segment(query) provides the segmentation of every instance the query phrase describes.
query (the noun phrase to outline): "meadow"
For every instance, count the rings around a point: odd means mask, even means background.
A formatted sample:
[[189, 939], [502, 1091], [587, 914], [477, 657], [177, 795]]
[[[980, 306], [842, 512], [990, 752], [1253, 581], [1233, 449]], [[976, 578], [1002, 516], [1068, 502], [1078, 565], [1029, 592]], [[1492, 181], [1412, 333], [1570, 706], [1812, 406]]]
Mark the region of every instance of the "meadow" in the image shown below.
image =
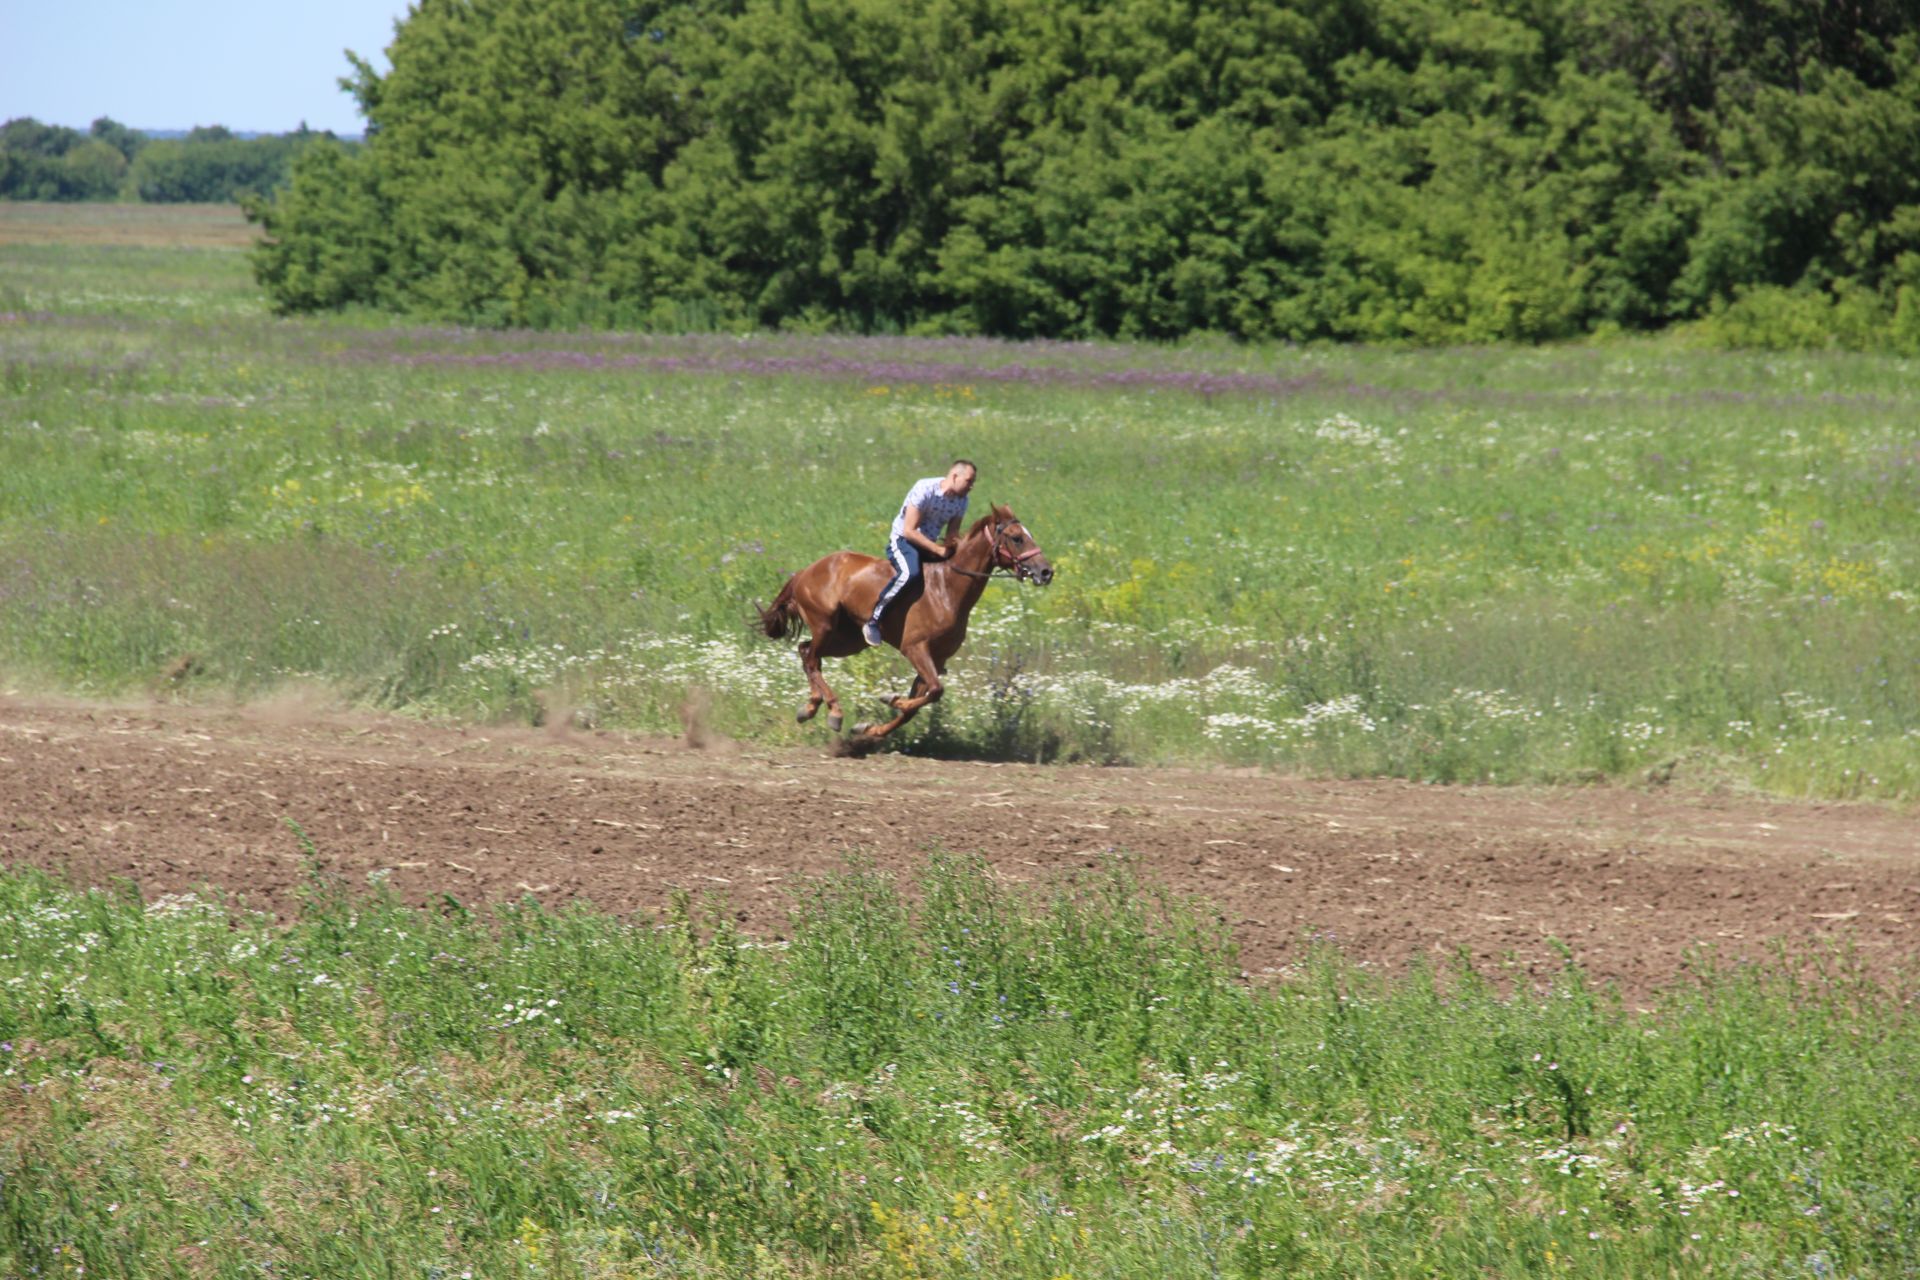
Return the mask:
[[[411, 326], [372, 315], [293, 321], [268, 316], [218, 209], [165, 212], [171, 227], [120, 217], [58, 240], [42, 208], [15, 206], [0, 225], [0, 667], [15, 684], [101, 694], [257, 695], [295, 681], [423, 715], [494, 721], [566, 713], [597, 725], [677, 730], [691, 698], [725, 735], [780, 742], [819, 737], [789, 723], [805, 686], [789, 646], [749, 637], [746, 622], [789, 572], [840, 546], [877, 551], [905, 486], [961, 455], [981, 462], [980, 499], [1009, 503], [1034, 529], [1061, 572], [1052, 589], [990, 588], [938, 713], [913, 726], [906, 749], [1041, 760], [1213, 761], [1451, 782], [1663, 776], [1797, 795], [1905, 800], [1920, 795], [1920, 378], [1913, 360], [1840, 354], [1766, 355], [1689, 350], [1683, 338], [1537, 349], [1395, 350], [1189, 344], [1177, 347], [773, 335], [491, 332]], [[906, 664], [888, 650], [829, 673], [862, 699], [905, 687]]]
[[929, 1277], [1900, 1276], [1920, 1270], [1920, 1180], [1911, 1127], [1920, 1044], [1910, 1002], [1860, 976], [1840, 951], [1785, 956], [1762, 970], [1698, 970], [1651, 1009], [1628, 1010], [1568, 969], [1549, 991], [1507, 994], [1463, 968], [1386, 981], [1325, 952], [1273, 987], [1249, 988], [1209, 916], [1139, 885], [1119, 862], [1053, 894], [1011, 889], [972, 859], [932, 856], [911, 908], [899, 884], [858, 864], [811, 887], [780, 941], [743, 938], [724, 911], [688, 899], [657, 921], [520, 905], [477, 917], [452, 901], [431, 912], [316, 877], [300, 919], [282, 926], [214, 898], [74, 890], [29, 872], [0, 873], [0, 1224], [0, 1273], [22, 1276], [627, 1277]]
[[[373, 314], [288, 322], [268, 315], [249, 279], [231, 210], [72, 214], [0, 204], [0, 682], [13, 689], [217, 700], [303, 687], [424, 717], [680, 730], [690, 715], [743, 740], [820, 741], [790, 720], [804, 686], [790, 648], [750, 636], [751, 605], [829, 548], [878, 548], [904, 486], [960, 454], [981, 462], [979, 494], [1026, 517], [1060, 571], [1050, 590], [990, 587], [941, 707], [912, 726], [902, 750], [1004, 759], [1219, 762], [1440, 781], [1638, 778], [1902, 802], [1920, 796], [1920, 432], [1913, 362], [1848, 355], [1744, 356], [1661, 342], [1445, 351], [1018, 344], [765, 334], [496, 333], [406, 325]], [[1920, 1270], [1912, 973], [1867, 975], [1844, 949], [1794, 951], [1739, 969], [1702, 954], [1662, 997], [1631, 1009], [1569, 967], [1548, 990], [1460, 964], [1388, 978], [1329, 949], [1272, 982], [1249, 984], [1212, 912], [1138, 883], [1123, 857], [1049, 890], [1011, 888], [964, 852], [932, 854], [911, 886], [859, 862], [803, 888], [784, 931], [747, 937], [719, 900], [684, 899], [661, 919], [442, 900], [429, 910], [312, 872], [303, 910], [280, 923], [209, 892], [158, 898], [0, 869], [0, 1274], [12, 1276], [649, 1277], [1563, 1276], [1897, 1276]], [[906, 667], [886, 651], [828, 673], [863, 698], [900, 687]]]

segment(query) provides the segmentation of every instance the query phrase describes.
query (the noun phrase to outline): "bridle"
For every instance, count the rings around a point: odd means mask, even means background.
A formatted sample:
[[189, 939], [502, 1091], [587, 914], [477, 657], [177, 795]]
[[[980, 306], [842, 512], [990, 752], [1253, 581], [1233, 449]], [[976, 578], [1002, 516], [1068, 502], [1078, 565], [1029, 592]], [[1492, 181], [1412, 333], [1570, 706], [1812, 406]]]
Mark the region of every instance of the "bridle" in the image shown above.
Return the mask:
[[1000, 570], [1010, 571], [1016, 578], [1025, 576], [1025, 562], [1041, 554], [1041, 547], [1036, 543], [1023, 552], [1015, 553], [1005, 537], [1006, 531], [1019, 521], [1005, 521], [993, 527], [992, 562], [988, 571], [983, 573], [962, 568], [949, 563], [948, 568], [955, 573], [979, 579], [989, 579]]

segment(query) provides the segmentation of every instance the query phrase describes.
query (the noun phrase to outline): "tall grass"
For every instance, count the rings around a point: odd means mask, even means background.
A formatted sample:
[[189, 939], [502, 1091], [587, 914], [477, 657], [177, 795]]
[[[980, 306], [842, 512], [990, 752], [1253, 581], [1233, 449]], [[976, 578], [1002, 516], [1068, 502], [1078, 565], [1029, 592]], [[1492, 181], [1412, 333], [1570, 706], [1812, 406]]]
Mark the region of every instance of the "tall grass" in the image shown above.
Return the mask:
[[1250, 989], [1203, 911], [1142, 889], [1119, 863], [1048, 895], [1008, 889], [970, 859], [934, 856], [911, 902], [891, 879], [858, 864], [810, 888], [782, 943], [749, 942], [716, 904], [687, 902], [659, 921], [521, 904], [478, 917], [452, 900], [430, 912], [318, 882], [300, 918], [282, 926], [215, 899], [72, 891], [33, 873], [0, 874], [0, 1274], [123, 1276], [1155, 1276], [1911, 1275], [1920, 1262], [1920, 1168], [1913, 1159], [1920, 1056], [1910, 976], [1876, 986], [1834, 953], [1782, 958], [1764, 969], [1701, 972], [1651, 1011], [1630, 1011], [1568, 970], [1550, 990], [1499, 997], [1492, 982], [1463, 968], [1389, 982], [1323, 954], [1277, 987]]
[[[1793, 794], [1910, 799], [1920, 794], [1920, 650], [1906, 642], [1920, 610], [1920, 384], [1913, 361], [1867, 357], [1730, 355], [1651, 343], [1426, 352], [599, 334], [487, 334], [348, 319], [290, 322], [264, 316], [237, 250], [36, 244], [11, 247], [0, 269], [0, 662], [15, 680], [97, 691], [143, 687], [193, 654], [184, 689], [256, 691], [292, 678], [323, 678], [358, 698], [445, 716], [533, 717], [548, 687], [603, 723], [669, 729], [690, 688], [709, 694], [722, 733], [776, 740], [805, 736], [787, 715], [805, 687], [790, 650], [747, 638], [744, 622], [789, 572], [838, 546], [876, 551], [906, 484], [960, 454], [983, 462], [980, 498], [1012, 503], [1061, 569], [1049, 591], [991, 588], [953, 673], [950, 698], [906, 735], [915, 749], [1049, 759], [1218, 760], [1455, 781], [1633, 776], [1645, 769]], [[898, 690], [907, 674], [897, 655], [872, 653], [830, 674], [860, 699]]]

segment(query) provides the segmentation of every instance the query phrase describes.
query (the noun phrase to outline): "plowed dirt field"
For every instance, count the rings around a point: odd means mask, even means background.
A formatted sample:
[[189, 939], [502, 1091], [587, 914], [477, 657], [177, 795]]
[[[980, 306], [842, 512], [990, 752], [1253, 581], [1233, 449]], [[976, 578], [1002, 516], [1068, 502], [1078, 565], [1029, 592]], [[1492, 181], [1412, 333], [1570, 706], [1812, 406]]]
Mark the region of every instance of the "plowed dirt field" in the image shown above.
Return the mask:
[[841, 760], [822, 750], [768, 749], [594, 733], [437, 726], [292, 702], [230, 709], [0, 697], [0, 861], [51, 868], [85, 883], [130, 879], [149, 897], [215, 883], [263, 909], [290, 910], [305, 858], [289, 817], [310, 835], [326, 868], [357, 883], [381, 868], [407, 900], [587, 899], [609, 911], [658, 910], [675, 887], [720, 893], [748, 931], [777, 936], [796, 880], [840, 867], [852, 850], [907, 873], [934, 847], [983, 854], [1001, 876], [1043, 883], [1094, 866], [1109, 849], [1133, 854], [1143, 877], [1209, 901], [1232, 927], [1249, 974], [1281, 972], [1316, 937], [1391, 972], [1415, 956], [1469, 951], [1483, 967], [1540, 977], [1561, 964], [1549, 940], [1563, 941], [1590, 974], [1638, 998], [1682, 975], [1689, 950], [1707, 944], [1724, 956], [1759, 956], [1771, 940], [1847, 936], [1871, 969], [1890, 973], [1912, 957], [1920, 937], [1920, 817], [1886, 808], [1630, 789], [1441, 788], [1393, 781], [1333, 781], [1239, 771], [1025, 766], [931, 760], [897, 753]]

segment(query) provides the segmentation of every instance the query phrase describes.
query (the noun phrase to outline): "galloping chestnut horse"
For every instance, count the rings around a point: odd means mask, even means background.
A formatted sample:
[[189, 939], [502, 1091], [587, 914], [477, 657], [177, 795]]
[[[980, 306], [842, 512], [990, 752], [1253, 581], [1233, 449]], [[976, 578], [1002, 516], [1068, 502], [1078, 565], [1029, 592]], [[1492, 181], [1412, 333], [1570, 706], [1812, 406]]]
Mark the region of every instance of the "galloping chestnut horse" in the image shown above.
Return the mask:
[[[1054, 570], [1028, 531], [1008, 507], [996, 505], [970, 528], [947, 560], [924, 562], [919, 592], [908, 589], [890, 606], [882, 622], [883, 637], [909, 660], [916, 673], [910, 692], [887, 700], [898, 714], [884, 725], [857, 724], [853, 734], [870, 741], [884, 738], [944, 693], [941, 676], [965, 637], [968, 616], [996, 569], [1045, 585], [1051, 582]], [[803, 723], [814, 717], [823, 701], [829, 706], [828, 727], [837, 732], [844, 722], [838, 699], [821, 674], [822, 658], [851, 656], [867, 647], [860, 628], [892, 576], [890, 565], [880, 558], [848, 551], [831, 553], [790, 577], [768, 607], [759, 610], [761, 627], [769, 638], [782, 639], [796, 619], [811, 633], [797, 648], [811, 694], [795, 718]]]

